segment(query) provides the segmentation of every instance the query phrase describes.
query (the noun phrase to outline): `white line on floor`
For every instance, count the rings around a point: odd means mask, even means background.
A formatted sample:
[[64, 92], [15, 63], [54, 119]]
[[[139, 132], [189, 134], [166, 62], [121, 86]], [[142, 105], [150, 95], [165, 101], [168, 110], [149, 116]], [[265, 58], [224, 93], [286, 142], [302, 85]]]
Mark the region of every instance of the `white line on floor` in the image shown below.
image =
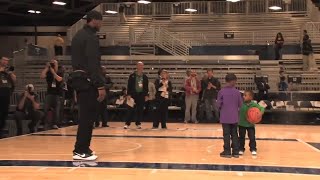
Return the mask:
[[317, 152], [319, 152], [320, 154], [320, 150], [307, 143], [300, 139], [298, 139], [296, 140], [304, 144]]

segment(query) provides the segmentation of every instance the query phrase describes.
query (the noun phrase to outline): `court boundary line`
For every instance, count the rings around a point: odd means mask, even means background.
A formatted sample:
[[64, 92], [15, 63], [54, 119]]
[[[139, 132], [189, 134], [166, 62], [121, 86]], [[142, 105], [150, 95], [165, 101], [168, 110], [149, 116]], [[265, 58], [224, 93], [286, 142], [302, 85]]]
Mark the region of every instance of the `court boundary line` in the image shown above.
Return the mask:
[[320, 153], [320, 150], [306, 142], [300, 139], [297, 139], [297, 141], [303, 144], [304, 144], [315, 151], [319, 153]]
[[[178, 171], [182, 170], [189, 171], [211, 171], [213, 172], [218, 171], [225, 172], [256, 173], [269, 173], [286, 174], [307, 175], [311, 175], [320, 176], [320, 168], [298, 167], [274, 166], [243, 165], [211, 164], [198, 164], [176, 163], [155, 163], [133, 162], [96, 162], [93, 161], [89, 162], [83, 162], [83, 166], [86, 163], [94, 163], [98, 166], [86, 166], [85, 168], [118, 169], [123, 169], [121, 168], [130, 169], [137, 169], [154, 170], [152, 169], [161, 170], [174, 170]], [[80, 161], [26, 161], [8, 160], [0, 161], [0, 168], [9, 166], [14, 167], [29, 167], [66, 168], [83, 168], [85, 167], [74, 166], [74, 163]], [[79, 164], [81, 166], [81, 160]], [[30, 164], [30, 166], [27, 165]]]
[[[213, 140], [220, 140], [224, 138], [222, 137], [212, 137], [198, 136], [200, 137], [192, 136], [147, 136], [129, 135], [92, 135], [92, 137], [101, 138], [144, 138], [149, 139], [153, 138], [158, 139], [194, 139]], [[31, 134], [31, 136], [43, 136], [62, 137], [74, 137], [77, 135], [71, 134], [50, 134], [46, 133], [40, 134], [42, 133], [39, 133], [35, 134]], [[267, 138], [256, 138], [256, 140], [276, 141], [287, 141], [295, 142], [298, 140], [296, 139], [289, 139]], [[246, 139], [248, 139], [247, 137]]]

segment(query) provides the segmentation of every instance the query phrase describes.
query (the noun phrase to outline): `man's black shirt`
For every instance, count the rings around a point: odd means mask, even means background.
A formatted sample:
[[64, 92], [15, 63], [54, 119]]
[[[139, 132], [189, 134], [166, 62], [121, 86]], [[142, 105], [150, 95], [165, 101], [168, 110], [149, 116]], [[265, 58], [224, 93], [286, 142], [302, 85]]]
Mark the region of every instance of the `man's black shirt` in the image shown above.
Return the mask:
[[[47, 94], [52, 95], [57, 95], [62, 96], [63, 92], [62, 87], [63, 82], [61, 80], [60, 82], [55, 79], [53, 75], [50, 71], [48, 71], [46, 76], [47, 88]], [[63, 77], [63, 73], [58, 71], [57, 74], [58, 76]]]
[[87, 25], [85, 25], [83, 29], [79, 30], [73, 38], [72, 41], [71, 46], [72, 64], [73, 70], [81, 70], [85, 71], [88, 75], [93, 86], [97, 88], [99, 87], [103, 87], [104, 85], [104, 78], [101, 70], [101, 66], [100, 62], [101, 58], [99, 40], [96, 34], [96, 29], [93, 28]]

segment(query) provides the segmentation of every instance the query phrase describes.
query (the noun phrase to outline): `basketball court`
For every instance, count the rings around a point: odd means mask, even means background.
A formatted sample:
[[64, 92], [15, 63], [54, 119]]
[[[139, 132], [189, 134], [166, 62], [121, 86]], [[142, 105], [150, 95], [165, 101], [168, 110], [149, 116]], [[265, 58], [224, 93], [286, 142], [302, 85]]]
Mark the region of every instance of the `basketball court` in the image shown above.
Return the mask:
[[144, 123], [141, 130], [137, 130], [134, 125], [128, 130], [122, 129], [123, 123], [113, 122], [110, 128], [95, 128], [91, 148], [95, 150], [99, 158], [94, 162], [88, 162], [72, 161], [72, 153], [77, 127], [75, 126], [0, 140], [0, 168], [1, 180], [26, 179], [110, 179], [116, 180], [121, 179], [207, 179], [211, 178], [220, 179], [299, 179], [320, 179], [320, 137], [319, 128], [315, 126], [275, 125], [256, 125], [258, 155], [254, 158], [248, 150], [238, 159], [232, 158], [228, 159], [219, 157], [219, 154], [222, 150], [222, 130], [220, 124], [188, 124], [168, 123], [168, 130], [151, 130], [151, 123]]

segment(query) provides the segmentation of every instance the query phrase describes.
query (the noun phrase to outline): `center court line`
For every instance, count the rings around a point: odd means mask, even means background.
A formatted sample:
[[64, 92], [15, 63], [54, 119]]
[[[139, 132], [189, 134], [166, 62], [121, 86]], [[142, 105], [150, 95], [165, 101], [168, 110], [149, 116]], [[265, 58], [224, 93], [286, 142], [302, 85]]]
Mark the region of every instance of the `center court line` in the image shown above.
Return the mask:
[[303, 144], [304, 144], [309, 147], [315, 151], [320, 153], [320, 150], [307, 143], [300, 139], [297, 139], [297, 141]]
[[[185, 136], [145, 136], [127, 135], [94, 135], [91, 137], [109, 138], [146, 138], [165, 139], [197, 139], [216, 140], [220, 140], [224, 138], [220, 137], [203, 137]], [[52, 136], [69, 137], [74, 137], [77, 135], [71, 134], [30, 134], [33, 136]], [[296, 139], [287, 139], [269, 138], [256, 138], [256, 140], [276, 141], [290, 141], [295, 142], [298, 140]], [[247, 137], [246, 139], [248, 139]]]

